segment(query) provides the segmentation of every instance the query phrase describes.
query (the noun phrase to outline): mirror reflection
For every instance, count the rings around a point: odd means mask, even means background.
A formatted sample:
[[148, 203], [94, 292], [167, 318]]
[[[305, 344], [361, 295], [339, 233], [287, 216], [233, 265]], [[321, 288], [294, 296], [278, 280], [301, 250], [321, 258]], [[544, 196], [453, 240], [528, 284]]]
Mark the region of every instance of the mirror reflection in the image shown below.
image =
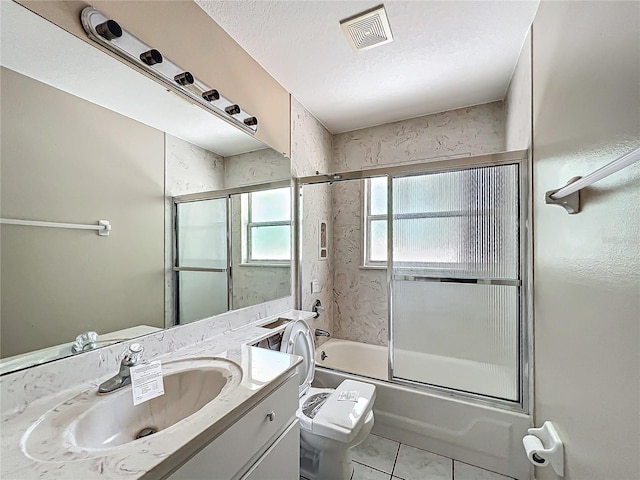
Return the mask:
[[[171, 94], [151, 80], [14, 3], [3, 2], [2, 20], [1, 117], [2, 123], [1, 218], [97, 225], [98, 220], [108, 220], [112, 228], [109, 236], [98, 236], [97, 231], [2, 224], [1, 228], [1, 374], [155, 331], [176, 324], [177, 289], [188, 290], [180, 300], [187, 310], [189, 323], [228, 310], [286, 296], [291, 294], [290, 260], [281, 249], [268, 258], [270, 244], [283, 230], [264, 236], [267, 230], [282, 227], [273, 219], [263, 220], [242, 210], [242, 198], [262, 194], [250, 185], [290, 180], [290, 160], [221, 120]], [[239, 194], [238, 257], [230, 256], [224, 269], [238, 271], [231, 284], [209, 278], [204, 282], [175, 281], [176, 276], [203, 272], [173, 272], [173, 197], [202, 192], [225, 191], [242, 187], [246, 192]], [[233, 248], [203, 251], [204, 243], [232, 237], [232, 221], [221, 221], [211, 210], [210, 226], [201, 231], [186, 252], [189, 261], [199, 260], [204, 268], [218, 268]], [[21, 39], [17, 31], [22, 29], [27, 37], [29, 31], [38, 30], [37, 56], [31, 41]], [[192, 122], [197, 128], [197, 137], [184, 134], [184, 125]], [[232, 212], [235, 198], [230, 198], [227, 215]], [[150, 91], [158, 95], [157, 101], [149, 101]], [[268, 271], [278, 268], [277, 281]], [[252, 257], [247, 257], [242, 248], [251, 248]], [[131, 74], [141, 83], [133, 88]], [[44, 57], [55, 58], [56, 62], [41, 61]], [[138, 98], [143, 87], [145, 100]], [[262, 289], [268, 282], [275, 288]], [[194, 220], [208, 215], [202, 212]]]
[[270, 185], [258, 185], [243, 193], [211, 192], [211, 198], [206, 197], [193, 200], [177, 197], [175, 201], [175, 235], [176, 243], [174, 265], [176, 287], [176, 321], [180, 324], [188, 323], [232, 309], [242, 308], [289, 295], [291, 282], [291, 186], [274, 188]]

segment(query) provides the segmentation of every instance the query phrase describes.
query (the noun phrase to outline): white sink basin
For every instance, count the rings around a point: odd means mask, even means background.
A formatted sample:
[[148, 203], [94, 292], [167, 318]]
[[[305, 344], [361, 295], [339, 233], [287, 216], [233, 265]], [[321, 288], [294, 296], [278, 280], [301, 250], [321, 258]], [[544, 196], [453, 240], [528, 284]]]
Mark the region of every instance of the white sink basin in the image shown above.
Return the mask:
[[61, 459], [83, 458], [108, 449], [126, 445], [132, 442], [168, 433], [182, 421], [221, 398], [225, 397], [238, 386], [242, 378], [242, 370], [238, 365], [228, 360], [212, 357], [163, 362], [164, 394], [134, 407], [130, 385], [107, 395], [98, 395], [96, 388], [72, 398], [46, 413], [23, 437], [25, 453], [35, 459], [43, 461], [55, 461]]
[[141, 434], [162, 431], [196, 412], [218, 396], [229, 379], [221, 370], [209, 368], [205, 369], [202, 368], [178, 372], [164, 377], [164, 395], [133, 407], [131, 394], [108, 396], [97, 403], [81, 416], [70, 431], [73, 443], [81, 448], [93, 449], [108, 448], [133, 441]]

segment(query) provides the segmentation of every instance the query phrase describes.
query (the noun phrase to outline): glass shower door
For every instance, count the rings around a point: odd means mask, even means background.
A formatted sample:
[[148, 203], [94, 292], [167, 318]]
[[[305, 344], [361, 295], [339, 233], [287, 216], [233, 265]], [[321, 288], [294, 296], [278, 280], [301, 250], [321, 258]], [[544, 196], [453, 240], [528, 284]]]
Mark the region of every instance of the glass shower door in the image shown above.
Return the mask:
[[228, 198], [212, 199], [180, 203], [176, 204], [176, 263], [175, 268], [178, 287], [177, 323], [182, 325], [228, 311], [229, 306], [227, 222], [228, 210]]
[[520, 326], [519, 203], [519, 165], [504, 165], [390, 178], [391, 208], [390, 212], [392, 248], [391, 281], [391, 371], [393, 379], [435, 386], [518, 402], [520, 395]]

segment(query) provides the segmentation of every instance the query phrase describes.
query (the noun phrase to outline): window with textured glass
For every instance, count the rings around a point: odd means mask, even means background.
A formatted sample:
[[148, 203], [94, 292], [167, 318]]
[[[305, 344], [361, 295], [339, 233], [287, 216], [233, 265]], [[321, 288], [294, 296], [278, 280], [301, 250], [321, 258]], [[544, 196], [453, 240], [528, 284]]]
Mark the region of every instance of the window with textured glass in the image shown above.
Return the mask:
[[291, 256], [291, 208], [290, 187], [248, 193], [246, 236], [247, 242], [246, 247], [247, 257], [245, 261], [249, 263], [289, 263]]
[[[497, 166], [394, 178], [394, 199], [393, 204], [395, 253], [394, 264], [410, 269], [456, 272], [469, 276], [491, 274], [507, 277], [514, 275], [517, 264], [499, 260], [512, 257], [518, 250], [517, 231], [512, 220], [517, 220], [517, 165]], [[364, 265], [386, 267], [387, 255], [387, 177], [379, 177], [366, 180], [365, 222], [365, 246]], [[494, 240], [499, 239], [500, 248], [496, 249]], [[469, 270], [469, 265], [474, 265], [474, 270]]]

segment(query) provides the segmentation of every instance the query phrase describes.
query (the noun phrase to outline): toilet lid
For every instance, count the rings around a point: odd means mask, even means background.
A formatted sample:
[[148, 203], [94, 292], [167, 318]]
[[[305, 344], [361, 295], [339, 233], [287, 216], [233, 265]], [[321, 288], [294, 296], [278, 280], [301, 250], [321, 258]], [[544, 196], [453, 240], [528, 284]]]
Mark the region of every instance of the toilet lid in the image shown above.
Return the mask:
[[302, 395], [309, 389], [314, 377], [315, 367], [315, 348], [312, 336], [309, 328], [306, 322], [302, 320], [298, 320], [288, 324], [284, 331], [281, 346], [281, 351], [287, 353], [300, 356], [303, 360], [301, 364], [297, 367], [300, 383], [299, 393]]
[[318, 411], [312, 420], [311, 431], [318, 435], [345, 443], [350, 443], [357, 436], [373, 408], [376, 396], [376, 390], [374, 385], [369, 383], [351, 380], [344, 380], [328, 398]]

